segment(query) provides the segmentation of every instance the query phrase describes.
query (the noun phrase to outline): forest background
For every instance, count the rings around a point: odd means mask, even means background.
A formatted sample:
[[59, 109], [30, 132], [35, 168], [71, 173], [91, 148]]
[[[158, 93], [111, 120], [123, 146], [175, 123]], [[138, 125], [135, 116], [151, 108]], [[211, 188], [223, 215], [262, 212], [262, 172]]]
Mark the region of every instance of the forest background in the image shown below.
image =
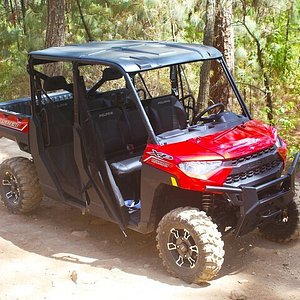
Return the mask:
[[223, 52], [242, 94], [254, 117], [275, 125], [281, 135], [287, 142], [291, 155], [300, 149], [300, 0], [201, 0], [72, 0], [2, 0], [0, 6], [0, 101], [2, 101], [29, 95], [29, 82], [26, 68], [28, 52], [51, 46], [85, 42], [95, 40], [132, 39], [157, 40], [200, 43], [216, 46]]

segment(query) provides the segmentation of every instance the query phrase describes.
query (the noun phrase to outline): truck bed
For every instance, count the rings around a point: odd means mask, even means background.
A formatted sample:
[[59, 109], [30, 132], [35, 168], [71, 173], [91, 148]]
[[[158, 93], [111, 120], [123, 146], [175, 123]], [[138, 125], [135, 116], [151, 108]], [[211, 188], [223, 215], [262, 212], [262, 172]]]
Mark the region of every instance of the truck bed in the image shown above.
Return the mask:
[[[0, 103], [0, 138], [5, 137], [14, 141], [17, 142], [21, 150], [29, 152], [29, 127], [31, 115], [31, 97], [25, 97]], [[72, 94], [68, 92], [58, 92], [49, 94], [49, 96], [53, 102], [57, 102], [69, 100], [73, 98]]]
[[25, 117], [25, 116], [30, 117], [31, 113], [31, 106], [30, 108], [31, 102], [31, 98], [29, 97], [24, 97], [26, 98], [21, 98], [14, 100], [12, 100], [5, 102], [0, 103], [0, 112], [5, 111], [9, 114], [12, 113], [16, 114], [16, 113]]

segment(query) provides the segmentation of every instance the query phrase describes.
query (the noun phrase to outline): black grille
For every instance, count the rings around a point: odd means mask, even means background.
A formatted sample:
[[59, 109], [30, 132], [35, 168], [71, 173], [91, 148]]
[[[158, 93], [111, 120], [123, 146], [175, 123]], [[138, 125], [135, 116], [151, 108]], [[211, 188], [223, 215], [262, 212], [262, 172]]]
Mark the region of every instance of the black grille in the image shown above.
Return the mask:
[[240, 173], [232, 175], [229, 175], [226, 180], [226, 184], [236, 183], [237, 182], [245, 180], [252, 177], [256, 175], [260, 175], [275, 168], [281, 164], [283, 162], [279, 159], [276, 159], [271, 162], [264, 164], [253, 169], [248, 170], [245, 172]]
[[232, 162], [232, 166], [235, 166], [242, 162], [249, 161], [258, 157], [262, 156], [266, 154], [271, 153], [276, 149], [276, 147], [275, 145], [271, 147], [261, 151], [245, 156], [235, 159], [230, 162]]

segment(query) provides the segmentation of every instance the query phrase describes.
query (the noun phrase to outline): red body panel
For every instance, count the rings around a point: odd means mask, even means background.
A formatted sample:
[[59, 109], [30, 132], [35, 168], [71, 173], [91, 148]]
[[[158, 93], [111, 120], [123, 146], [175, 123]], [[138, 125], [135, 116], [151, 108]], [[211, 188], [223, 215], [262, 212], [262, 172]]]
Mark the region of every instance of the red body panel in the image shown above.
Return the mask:
[[[223, 185], [231, 171], [231, 167], [226, 167], [222, 166], [216, 170], [207, 174], [201, 179], [194, 178], [187, 175], [178, 167], [178, 163], [190, 161], [222, 161], [229, 160], [254, 153], [270, 147], [276, 143], [277, 133], [274, 128], [261, 122], [255, 120], [251, 120], [244, 124], [216, 133], [202, 137], [193, 138], [185, 141], [166, 145], [158, 145], [148, 144], [144, 153], [143, 162], [168, 173], [175, 178], [179, 187], [192, 190], [201, 191], [205, 190], [206, 185], [212, 185], [219, 186]], [[285, 162], [286, 156], [286, 146], [284, 141], [282, 147], [277, 150]]]
[[1, 112], [0, 113], [0, 126], [4, 126], [27, 134], [29, 131], [29, 119], [27, 118], [21, 118], [17, 116], [12, 114], [8, 114]]

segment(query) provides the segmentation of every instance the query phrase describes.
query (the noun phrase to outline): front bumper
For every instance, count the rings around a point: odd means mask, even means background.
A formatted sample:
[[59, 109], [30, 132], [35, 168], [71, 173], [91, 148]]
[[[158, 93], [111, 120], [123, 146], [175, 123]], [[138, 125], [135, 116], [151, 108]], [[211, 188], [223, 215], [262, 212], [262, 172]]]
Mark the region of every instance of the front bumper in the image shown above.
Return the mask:
[[297, 153], [289, 170], [286, 175], [281, 176], [281, 177], [255, 187], [247, 186], [233, 187], [229, 185], [225, 185], [221, 187], [213, 186], [206, 186], [206, 190], [210, 192], [224, 193], [232, 204], [240, 208], [240, 214], [235, 232], [236, 236], [241, 236], [251, 231], [264, 223], [275, 221], [282, 212], [283, 209], [293, 200], [295, 188], [295, 174], [300, 155], [300, 153]]

